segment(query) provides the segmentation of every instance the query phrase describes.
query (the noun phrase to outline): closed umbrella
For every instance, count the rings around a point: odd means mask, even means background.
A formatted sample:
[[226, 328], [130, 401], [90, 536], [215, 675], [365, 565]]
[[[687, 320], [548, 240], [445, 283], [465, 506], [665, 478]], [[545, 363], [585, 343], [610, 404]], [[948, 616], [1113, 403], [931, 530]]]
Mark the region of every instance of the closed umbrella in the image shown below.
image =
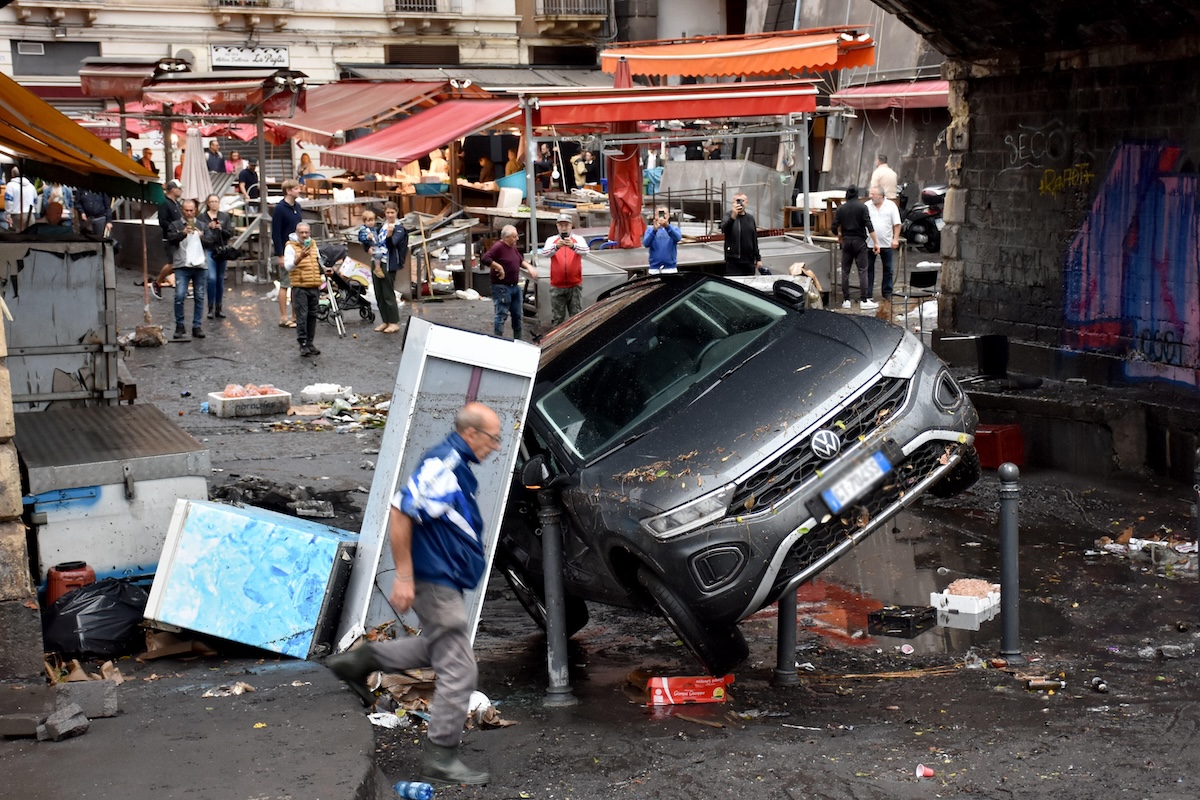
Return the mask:
[[197, 199], [198, 205], [202, 210], [206, 198], [212, 193], [212, 185], [205, 158], [200, 128], [196, 127], [189, 127], [186, 138], [186, 148], [181, 175], [181, 181], [184, 199]]
[[[633, 248], [642, 246], [642, 237], [645, 231], [645, 222], [642, 216], [642, 188], [643, 184], [638, 144], [629, 143], [620, 145], [620, 154], [608, 157], [607, 171], [608, 177], [608, 195], [611, 219], [608, 240], [615, 242], [618, 248]], [[614, 76], [614, 87], [620, 89], [633, 87], [629, 65], [622, 57], [617, 65]], [[611, 123], [611, 132], [616, 136], [637, 132], [637, 122]]]

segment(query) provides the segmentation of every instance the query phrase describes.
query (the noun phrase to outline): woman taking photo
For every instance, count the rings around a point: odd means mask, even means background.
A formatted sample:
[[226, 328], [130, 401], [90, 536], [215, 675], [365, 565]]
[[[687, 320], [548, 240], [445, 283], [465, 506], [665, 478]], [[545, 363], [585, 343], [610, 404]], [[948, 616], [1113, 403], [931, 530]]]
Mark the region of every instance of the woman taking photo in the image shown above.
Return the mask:
[[227, 252], [228, 243], [233, 237], [234, 231], [230, 215], [220, 210], [220, 197], [215, 194], [211, 194], [206, 198], [204, 210], [198, 215], [197, 223], [202, 232], [201, 237], [207, 262], [207, 297], [208, 301], [207, 314], [208, 319], [225, 318], [222, 307], [224, 284], [227, 265]]

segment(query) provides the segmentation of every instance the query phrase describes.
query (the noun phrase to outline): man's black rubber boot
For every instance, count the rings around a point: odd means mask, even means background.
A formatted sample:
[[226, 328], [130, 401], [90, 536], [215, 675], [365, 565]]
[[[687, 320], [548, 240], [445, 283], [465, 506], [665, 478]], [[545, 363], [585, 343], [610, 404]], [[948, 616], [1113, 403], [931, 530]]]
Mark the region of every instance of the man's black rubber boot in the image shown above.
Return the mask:
[[365, 645], [349, 651], [326, 658], [324, 663], [340, 679], [359, 695], [366, 707], [375, 705], [376, 697], [367, 687], [365, 681], [370, 673], [381, 668], [369, 646]]

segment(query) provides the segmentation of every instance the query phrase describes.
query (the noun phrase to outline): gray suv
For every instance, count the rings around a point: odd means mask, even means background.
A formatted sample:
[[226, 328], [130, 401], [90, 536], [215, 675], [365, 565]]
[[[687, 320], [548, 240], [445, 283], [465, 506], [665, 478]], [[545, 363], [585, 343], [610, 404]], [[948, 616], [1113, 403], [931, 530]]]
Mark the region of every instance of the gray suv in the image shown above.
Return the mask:
[[[911, 333], [878, 319], [804, 309], [804, 299], [793, 283], [776, 282], [773, 297], [721, 278], [685, 274], [633, 280], [602, 295], [599, 302], [546, 335], [523, 442], [522, 460], [540, 457], [549, 467], [563, 518], [568, 631], [574, 632], [587, 623], [587, 600], [661, 613], [712, 674], [724, 674], [748, 654], [736, 624], [823, 570], [927, 489], [947, 495], [971, 486], [980, 472], [972, 441], [978, 416], [942, 362]], [[497, 554], [497, 564], [532, 617], [545, 625], [537, 496], [517, 479], [513, 483]]]

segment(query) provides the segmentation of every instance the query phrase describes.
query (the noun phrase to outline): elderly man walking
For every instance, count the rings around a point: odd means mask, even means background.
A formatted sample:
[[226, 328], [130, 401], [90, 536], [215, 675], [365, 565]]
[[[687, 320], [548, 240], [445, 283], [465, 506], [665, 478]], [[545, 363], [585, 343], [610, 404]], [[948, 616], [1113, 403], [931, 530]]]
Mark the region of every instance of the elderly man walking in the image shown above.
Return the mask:
[[368, 643], [326, 660], [326, 665], [370, 706], [375, 700], [364, 681], [374, 670], [398, 671], [431, 666], [438, 677], [428, 725], [426, 753], [421, 779], [437, 786], [488, 783], [488, 773], [469, 768], [459, 759], [462, 731], [477, 676], [463, 592], [476, 588], [484, 573], [483, 520], [476, 499], [478, 482], [469, 465], [481, 462], [502, 446], [501, 425], [497, 414], [483, 403], [471, 402], [457, 412], [452, 433], [420, 457], [420, 463], [404, 485], [391, 499], [389, 538], [395, 569], [389, 600], [394, 610], [402, 613], [411, 608], [421, 621], [420, 634], [383, 642]]
[[480, 258], [481, 264], [491, 268], [491, 286], [495, 313], [494, 322], [494, 336], [503, 338], [505, 321], [511, 315], [514, 340], [521, 340], [523, 326], [523, 302], [521, 286], [521, 271], [525, 270], [533, 278], [537, 277], [536, 269], [524, 259], [517, 246], [519, 236], [515, 226], [507, 225], [502, 228], [500, 240], [494, 243]]

